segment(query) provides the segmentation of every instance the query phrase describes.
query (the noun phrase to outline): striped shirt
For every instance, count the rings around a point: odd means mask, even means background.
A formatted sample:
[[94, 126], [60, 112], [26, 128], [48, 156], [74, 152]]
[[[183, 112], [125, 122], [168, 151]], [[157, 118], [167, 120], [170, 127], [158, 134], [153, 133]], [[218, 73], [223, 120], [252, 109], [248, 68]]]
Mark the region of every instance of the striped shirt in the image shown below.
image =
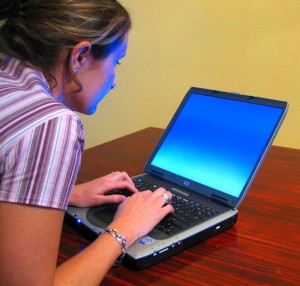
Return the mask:
[[19, 60], [11, 59], [0, 64], [0, 201], [48, 207], [62, 209], [66, 209], [77, 175], [84, 146], [83, 127], [79, 118], [76, 114], [54, 99], [46, 81], [41, 73], [23, 65]]

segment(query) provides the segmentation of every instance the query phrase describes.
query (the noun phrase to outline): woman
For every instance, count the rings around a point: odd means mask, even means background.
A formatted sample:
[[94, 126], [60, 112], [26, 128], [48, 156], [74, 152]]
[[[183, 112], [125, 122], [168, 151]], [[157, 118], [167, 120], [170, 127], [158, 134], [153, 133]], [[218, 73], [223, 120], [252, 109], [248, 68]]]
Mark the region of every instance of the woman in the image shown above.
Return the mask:
[[[173, 207], [165, 202], [173, 196], [161, 187], [154, 192], [146, 191], [139, 194], [126, 172], [116, 172], [81, 185], [74, 186], [84, 145], [83, 130], [82, 123], [74, 111], [92, 115], [96, 110], [98, 104], [115, 84], [114, 79], [116, 66], [126, 53], [130, 20], [128, 13], [116, 0], [23, 0], [2, 0], [0, 4], [0, 51], [3, 55], [0, 66], [0, 246], [0, 285], [98, 285], [116, 260], [125, 254], [127, 247], [140, 237], [146, 234], [167, 214], [173, 212]], [[59, 243], [65, 208], [69, 203], [76, 206], [91, 206], [108, 202], [121, 203], [112, 224], [88, 247], [72, 258], [56, 268]], [[127, 188], [135, 194], [128, 198], [118, 195], [104, 196], [105, 192], [120, 188]]]

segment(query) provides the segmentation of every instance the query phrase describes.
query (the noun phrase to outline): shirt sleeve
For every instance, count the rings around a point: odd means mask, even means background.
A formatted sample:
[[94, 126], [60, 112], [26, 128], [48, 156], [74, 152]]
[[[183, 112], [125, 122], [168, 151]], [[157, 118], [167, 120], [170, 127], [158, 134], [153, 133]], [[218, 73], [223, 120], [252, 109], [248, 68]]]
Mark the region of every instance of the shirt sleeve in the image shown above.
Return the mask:
[[0, 195], [0, 200], [10, 202], [62, 209], [66, 209], [71, 192], [74, 186], [79, 168], [84, 145], [83, 130], [81, 122], [77, 116], [71, 115], [64, 115], [53, 118], [29, 131], [18, 140], [8, 151], [5, 157], [2, 173]]

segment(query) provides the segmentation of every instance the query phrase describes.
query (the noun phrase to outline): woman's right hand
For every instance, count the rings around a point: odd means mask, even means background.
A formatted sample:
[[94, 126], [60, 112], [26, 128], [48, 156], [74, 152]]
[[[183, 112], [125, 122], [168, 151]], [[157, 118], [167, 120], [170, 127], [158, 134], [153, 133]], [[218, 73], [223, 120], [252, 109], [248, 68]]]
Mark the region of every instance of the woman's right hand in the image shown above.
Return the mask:
[[121, 233], [125, 236], [127, 242], [127, 246], [130, 246], [134, 241], [150, 232], [167, 214], [175, 212], [173, 208], [170, 204], [166, 204], [166, 201], [163, 195], [165, 192], [171, 200], [173, 195], [168, 191], [163, 188], [159, 188], [153, 192], [148, 190], [143, 192], [135, 193], [129, 197], [119, 206], [116, 214], [113, 221], [109, 227], [117, 229]]

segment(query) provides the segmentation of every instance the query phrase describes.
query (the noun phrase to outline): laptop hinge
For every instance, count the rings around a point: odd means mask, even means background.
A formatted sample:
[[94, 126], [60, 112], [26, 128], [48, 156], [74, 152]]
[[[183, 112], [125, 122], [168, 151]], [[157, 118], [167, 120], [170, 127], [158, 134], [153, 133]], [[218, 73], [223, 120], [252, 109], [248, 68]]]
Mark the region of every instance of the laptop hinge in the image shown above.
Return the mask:
[[163, 175], [164, 174], [157, 171], [153, 170], [150, 171], [155, 175], [161, 176], [162, 178]]
[[223, 205], [227, 207], [229, 207], [230, 206], [228, 202], [228, 200], [214, 194], [212, 194], [211, 200], [218, 203], [219, 204]]

